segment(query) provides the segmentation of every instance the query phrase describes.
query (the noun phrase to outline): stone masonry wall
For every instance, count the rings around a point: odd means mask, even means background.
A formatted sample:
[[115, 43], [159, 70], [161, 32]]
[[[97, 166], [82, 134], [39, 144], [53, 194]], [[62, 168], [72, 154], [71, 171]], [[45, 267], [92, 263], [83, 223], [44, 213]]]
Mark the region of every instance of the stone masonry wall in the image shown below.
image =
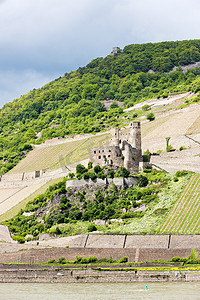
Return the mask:
[[67, 180], [66, 183], [66, 188], [78, 188], [86, 186], [97, 186], [106, 185], [112, 183], [113, 183], [117, 186], [126, 186], [130, 187], [134, 186], [137, 182], [137, 179], [135, 178], [130, 177], [128, 178], [118, 178], [100, 179], [98, 178], [94, 180], [89, 179], [87, 180], [81, 179], [83, 180]]

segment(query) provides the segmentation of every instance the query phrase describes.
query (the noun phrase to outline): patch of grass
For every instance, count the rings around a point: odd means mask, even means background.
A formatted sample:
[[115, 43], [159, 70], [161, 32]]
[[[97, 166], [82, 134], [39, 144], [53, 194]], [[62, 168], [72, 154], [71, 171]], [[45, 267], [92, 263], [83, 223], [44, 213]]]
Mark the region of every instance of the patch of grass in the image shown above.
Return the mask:
[[180, 196], [176, 202], [168, 217], [163, 224], [160, 230], [161, 233], [174, 233], [178, 234], [179, 233], [186, 234], [191, 233], [195, 234], [199, 233], [200, 228], [198, 227], [200, 217], [200, 213], [198, 208], [200, 205], [199, 200], [200, 202], [200, 174], [194, 174]]
[[10, 171], [10, 174], [17, 173], [30, 172], [32, 171], [45, 169], [50, 167], [56, 163], [60, 161], [60, 157], [65, 156], [71, 152], [75, 148], [82, 143], [83, 143], [83, 140], [79, 140], [56, 145], [40, 147], [37, 147], [28, 154], [15, 168]]

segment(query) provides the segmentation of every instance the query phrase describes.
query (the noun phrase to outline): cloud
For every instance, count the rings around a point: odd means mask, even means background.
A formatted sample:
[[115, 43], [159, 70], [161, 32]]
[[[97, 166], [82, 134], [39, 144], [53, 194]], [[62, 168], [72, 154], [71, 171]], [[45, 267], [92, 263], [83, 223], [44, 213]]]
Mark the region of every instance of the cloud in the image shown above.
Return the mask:
[[22, 95], [27, 93], [31, 90], [35, 88], [38, 88], [55, 79], [58, 74], [53, 74], [55, 75], [51, 77], [46, 74], [41, 73], [37, 72], [34, 70], [28, 70], [18, 71], [20, 70], [14, 71], [0, 71], [0, 107], [8, 101], [8, 99], [11, 101], [15, 99], [20, 97]]
[[[0, 0], [0, 49], [1, 53], [0, 60], [0, 74], [9, 74], [17, 78], [24, 77], [21, 87], [23, 92], [26, 80], [27, 82], [27, 89], [30, 89], [31, 79], [25, 76], [28, 69], [38, 74], [42, 85], [44, 81], [43, 78], [53, 78], [57, 74], [61, 75], [72, 70], [85, 65], [92, 59], [97, 57], [109, 55], [114, 45], [123, 48], [126, 44], [173, 40], [191, 39], [199, 37], [200, 17], [199, 19], [200, 4], [199, 0], [170, 0], [166, 1], [154, 0], [66, 0]], [[1, 93], [9, 94], [6, 83], [0, 81]], [[16, 79], [10, 89], [14, 92]], [[5, 97], [6, 101], [12, 100]]]

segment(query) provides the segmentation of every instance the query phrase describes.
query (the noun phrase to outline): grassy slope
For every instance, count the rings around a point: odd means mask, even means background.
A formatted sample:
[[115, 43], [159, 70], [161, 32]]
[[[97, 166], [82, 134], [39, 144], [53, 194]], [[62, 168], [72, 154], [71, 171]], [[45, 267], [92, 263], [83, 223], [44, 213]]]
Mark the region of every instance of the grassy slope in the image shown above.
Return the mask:
[[192, 177], [174, 206], [168, 217], [162, 226], [160, 230], [161, 233], [188, 234], [198, 234], [200, 231], [200, 209], [199, 211], [200, 205], [200, 174], [196, 174], [192, 176]]
[[28, 154], [26, 158], [21, 161], [15, 168], [11, 170], [9, 174], [12, 174], [25, 172], [29, 172], [37, 170], [46, 169], [44, 168], [56, 169], [64, 165], [69, 165], [88, 158], [89, 150], [90, 147], [97, 147], [104, 144], [108, 141], [108, 135], [98, 136], [75, 141], [71, 142], [64, 143], [62, 144], [36, 148]]

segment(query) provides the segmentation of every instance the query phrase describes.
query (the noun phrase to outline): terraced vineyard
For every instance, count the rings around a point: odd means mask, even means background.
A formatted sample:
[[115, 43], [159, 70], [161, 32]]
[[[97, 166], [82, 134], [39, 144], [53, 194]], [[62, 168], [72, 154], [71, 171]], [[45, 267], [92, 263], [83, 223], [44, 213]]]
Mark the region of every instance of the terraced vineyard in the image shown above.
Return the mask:
[[160, 230], [161, 233], [185, 234], [196, 234], [200, 233], [200, 174], [194, 174], [185, 188], [182, 194], [175, 204], [173, 208], [168, 217], [162, 226]]

